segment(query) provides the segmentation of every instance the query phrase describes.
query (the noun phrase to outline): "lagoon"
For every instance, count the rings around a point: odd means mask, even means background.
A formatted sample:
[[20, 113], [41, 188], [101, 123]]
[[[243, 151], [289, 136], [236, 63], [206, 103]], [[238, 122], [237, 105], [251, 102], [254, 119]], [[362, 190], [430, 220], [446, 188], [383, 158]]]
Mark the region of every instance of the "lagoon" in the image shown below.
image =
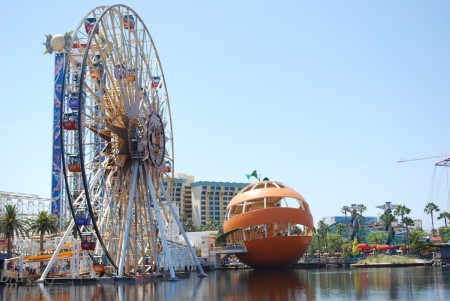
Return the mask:
[[238, 300], [279, 301], [294, 300], [428, 300], [439, 301], [449, 300], [450, 292], [450, 268], [427, 267], [373, 268], [313, 269], [279, 270], [257, 270], [245, 269], [208, 271], [208, 277], [197, 277], [197, 273], [192, 273], [190, 277], [181, 279], [177, 281], [170, 281], [159, 279], [139, 279], [134, 282], [126, 281], [107, 282], [103, 281], [97, 284], [77, 285], [60, 284], [54, 285], [35, 284], [30, 286], [7, 286], [0, 287], [0, 300], [71, 300], [75, 301], [92, 300], [219, 300], [233, 301]]

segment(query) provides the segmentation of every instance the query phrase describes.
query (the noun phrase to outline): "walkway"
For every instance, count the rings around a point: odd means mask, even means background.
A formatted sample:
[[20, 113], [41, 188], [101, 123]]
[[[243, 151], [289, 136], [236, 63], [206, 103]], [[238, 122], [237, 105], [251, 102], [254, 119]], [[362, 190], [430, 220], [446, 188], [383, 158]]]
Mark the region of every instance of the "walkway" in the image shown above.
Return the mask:
[[227, 245], [222, 247], [218, 247], [210, 248], [210, 253], [211, 255], [224, 254], [230, 254], [243, 253], [247, 253], [248, 251], [246, 249], [244, 245], [238, 244], [230, 244], [232, 245]]

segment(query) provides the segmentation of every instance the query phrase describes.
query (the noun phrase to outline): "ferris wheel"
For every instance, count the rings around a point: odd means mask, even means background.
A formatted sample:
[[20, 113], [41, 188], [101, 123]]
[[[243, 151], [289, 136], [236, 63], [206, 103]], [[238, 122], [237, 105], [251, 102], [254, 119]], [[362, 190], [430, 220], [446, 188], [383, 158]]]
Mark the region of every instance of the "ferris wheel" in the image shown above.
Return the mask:
[[[62, 131], [61, 141], [64, 182], [74, 226], [82, 239], [82, 247], [96, 263], [111, 267], [121, 277], [144, 270], [151, 264], [157, 269], [167, 268], [175, 278], [174, 270], [180, 257], [180, 245], [185, 246], [200, 272], [204, 274], [193, 249], [178, 219], [177, 209], [171, 202], [171, 188], [173, 183], [174, 151], [171, 111], [164, 73], [154, 43], [145, 24], [135, 11], [123, 5], [97, 7], [85, 16], [71, 36], [71, 47], [66, 51], [61, 118]], [[183, 236], [185, 245], [177, 241], [180, 232]]]

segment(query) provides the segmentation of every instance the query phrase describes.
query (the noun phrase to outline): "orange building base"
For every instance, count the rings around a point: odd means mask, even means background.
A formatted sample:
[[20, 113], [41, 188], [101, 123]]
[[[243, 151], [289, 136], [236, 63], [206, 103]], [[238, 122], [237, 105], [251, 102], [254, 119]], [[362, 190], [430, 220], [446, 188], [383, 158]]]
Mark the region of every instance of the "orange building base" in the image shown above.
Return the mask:
[[307, 249], [311, 241], [311, 236], [284, 236], [280, 237], [264, 238], [243, 241], [248, 253], [241, 253], [235, 255], [242, 262], [254, 268], [263, 268], [286, 267], [298, 261]]

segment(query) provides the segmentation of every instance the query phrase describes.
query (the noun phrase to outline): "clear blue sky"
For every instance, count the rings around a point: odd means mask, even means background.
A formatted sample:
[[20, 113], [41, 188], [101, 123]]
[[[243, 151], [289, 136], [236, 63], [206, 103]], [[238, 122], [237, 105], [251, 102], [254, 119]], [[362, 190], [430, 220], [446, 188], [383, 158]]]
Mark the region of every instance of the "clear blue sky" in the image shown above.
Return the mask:
[[[443, 158], [397, 164], [397, 159], [450, 151], [450, 101], [450, 1], [344, 1], [279, 1], [251, 0], [245, 1], [170, 0], [166, 1], [122, 1], [137, 11], [148, 27], [156, 44], [165, 73], [171, 104], [174, 129], [176, 172], [192, 173], [197, 180], [247, 182], [245, 174], [257, 169], [262, 175], [284, 183], [301, 193], [309, 201], [316, 224], [323, 216], [341, 215], [340, 207], [354, 203], [364, 203], [368, 208], [366, 215], [374, 216], [382, 212], [375, 207], [389, 201], [412, 208], [411, 218], [423, 219], [425, 228], [431, 228], [430, 217], [423, 213], [426, 202], [433, 201], [442, 209], [450, 212], [446, 168], [435, 169], [433, 164]], [[3, 70], [0, 74], [0, 190], [50, 196], [53, 99], [53, 56], [43, 56], [45, 34], [65, 33], [73, 29], [94, 6], [117, 4], [111, 1], [42, 1], [27, 2], [27, 10], [23, 1], [7, 1], [4, 5], [1, 55]]]

